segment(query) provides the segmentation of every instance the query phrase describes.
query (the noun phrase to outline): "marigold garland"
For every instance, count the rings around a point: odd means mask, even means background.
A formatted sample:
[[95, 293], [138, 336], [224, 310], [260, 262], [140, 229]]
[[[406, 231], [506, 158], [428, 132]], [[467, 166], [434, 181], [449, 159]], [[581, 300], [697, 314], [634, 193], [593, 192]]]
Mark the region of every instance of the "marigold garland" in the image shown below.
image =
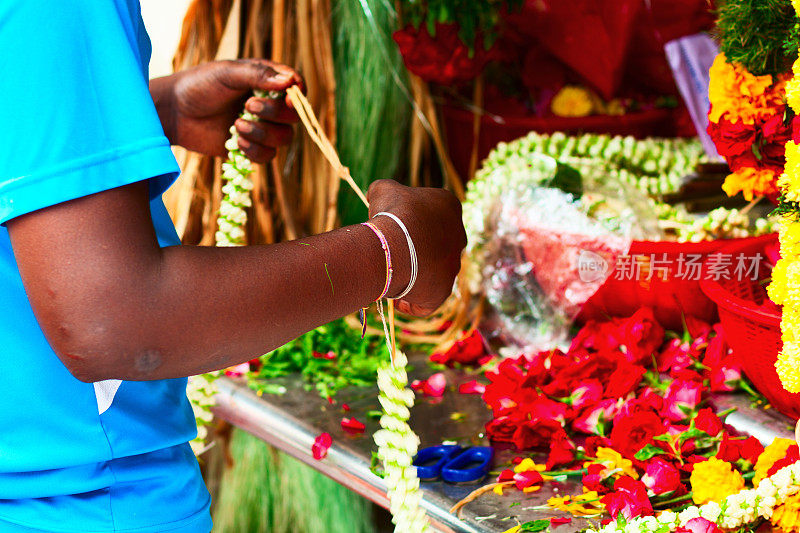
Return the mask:
[[[795, 332], [800, 331], [800, 245], [800, 224], [797, 213], [788, 209], [779, 221], [780, 259], [773, 272], [772, 281], [768, 289], [769, 296], [777, 305], [783, 305], [781, 324], [783, 346], [778, 356], [775, 366], [782, 384], [787, 391], [794, 393], [800, 392], [800, 342]], [[786, 160], [784, 171], [778, 182], [783, 194], [782, 201], [795, 202], [800, 198], [800, 151], [796, 142], [790, 139], [786, 144], [785, 156]], [[793, 78], [785, 85], [787, 103], [797, 115], [800, 110], [800, 58], [792, 66]], [[795, 11], [800, 17], [800, 2], [793, 0]]]
[[718, 502], [725, 498], [742, 490], [745, 485], [743, 477], [730, 463], [712, 457], [707, 460], [695, 464], [690, 477], [694, 503], [699, 505], [714, 501]]
[[[748, 201], [755, 197], [777, 194], [777, 180], [783, 168], [783, 146], [789, 135], [790, 126], [784, 123], [786, 108], [784, 97], [787, 86], [787, 75], [768, 75], [755, 76], [739, 63], [729, 63], [724, 54], [718, 54], [710, 70], [709, 95], [710, 104], [708, 132], [716, 145], [718, 152], [729, 162], [732, 172], [725, 181], [723, 189], [731, 197], [741, 192]], [[800, 93], [792, 86], [793, 91]]]

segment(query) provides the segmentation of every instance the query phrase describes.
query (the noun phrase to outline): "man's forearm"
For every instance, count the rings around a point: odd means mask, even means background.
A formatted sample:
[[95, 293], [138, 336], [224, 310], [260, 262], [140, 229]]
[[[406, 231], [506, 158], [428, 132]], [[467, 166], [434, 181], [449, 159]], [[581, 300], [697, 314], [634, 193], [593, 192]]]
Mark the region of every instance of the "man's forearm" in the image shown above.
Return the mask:
[[[139, 183], [58, 205], [11, 221], [10, 232], [20, 271], [35, 314], [54, 351], [75, 376], [87, 382], [105, 379], [149, 380], [191, 375], [236, 364], [260, 355], [317, 326], [366, 306], [379, 295], [385, 281], [385, 260], [378, 238], [365, 226], [353, 226], [298, 241], [265, 246], [222, 248], [179, 246], [159, 249], [149, 219], [146, 183]], [[396, 271], [391, 293], [398, 294], [408, 280], [408, 253], [403, 235], [390, 219], [381, 217], [375, 221], [390, 239]]]

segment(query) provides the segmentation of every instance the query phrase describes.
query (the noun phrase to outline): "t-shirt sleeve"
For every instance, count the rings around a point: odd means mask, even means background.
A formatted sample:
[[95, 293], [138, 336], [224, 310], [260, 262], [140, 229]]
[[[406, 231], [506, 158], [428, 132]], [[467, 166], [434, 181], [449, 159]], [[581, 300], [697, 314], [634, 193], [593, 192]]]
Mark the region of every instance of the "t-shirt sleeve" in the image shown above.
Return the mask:
[[177, 176], [178, 168], [149, 93], [146, 69], [150, 49], [138, 10], [138, 3], [122, 0], [43, 0], [3, 0], [0, 4], [0, 131], [0, 224], [20, 215], [73, 199], [151, 178], [151, 196], [160, 195]]

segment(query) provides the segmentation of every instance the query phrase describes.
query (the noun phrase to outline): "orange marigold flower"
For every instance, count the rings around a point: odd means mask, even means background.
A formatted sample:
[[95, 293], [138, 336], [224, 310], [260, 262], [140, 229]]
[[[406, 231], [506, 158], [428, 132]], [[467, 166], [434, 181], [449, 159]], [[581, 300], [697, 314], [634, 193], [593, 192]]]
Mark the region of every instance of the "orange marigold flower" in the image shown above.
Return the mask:
[[795, 532], [800, 531], [800, 492], [794, 492], [774, 508], [772, 516], [770, 518], [770, 522], [782, 531], [789, 532]]
[[771, 444], [769, 444], [759, 456], [754, 467], [755, 474], [753, 480], [754, 487], [757, 487], [761, 480], [767, 477], [768, 472], [777, 461], [785, 457], [789, 448], [796, 443], [793, 440], [784, 438], [775, 438]]
[[752, 124], [757, 120], [764, 120], [774, 113], [774, 108], [783, 104], [784, 87], [788, 77], [784, 75], [774, 78], [770, 75], [755, 76], [749, 72], [741, 65], [728, 63], [724, 55], [719, 53], [710, 70], [709, 97], [711, 105], [709, 119], [713, 122], [718, 122], [723, 117], [733, 123], [741, 121], [746, 124]]
[[694, 504], [701, 505], [711, 501], [719, 502], [728, 496], [740, 492], [744, 487], [744, 480], [742, 476], [730, 463], [711, 457], [706, 461], [695, 463], [690, 478], [690, 482], [693, 494]]
[[728, 196], [735, 196], [740, 190], [747, 201], [751, 201], [755, 197], [763, 196], [776, 192], [776, 176], [774, 171], [767, 169], [758, 170], [751, 167], [742, 167], [726, 177], [725, 181], [722, 187]]

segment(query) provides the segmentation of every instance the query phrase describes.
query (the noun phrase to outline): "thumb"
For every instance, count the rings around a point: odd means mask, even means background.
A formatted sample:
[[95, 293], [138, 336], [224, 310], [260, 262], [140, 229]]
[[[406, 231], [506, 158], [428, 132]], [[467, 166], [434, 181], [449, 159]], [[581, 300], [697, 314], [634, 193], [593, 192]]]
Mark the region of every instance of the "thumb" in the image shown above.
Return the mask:
[[226, 84], [233, 89], [237, 90], [248, 91], [260, 89], [266, 91], [283, 91], [293, 85], [302, 85], [302, 79], [292, 68], [264, 60], [239, 60], [230, 62], [226, 72]]

